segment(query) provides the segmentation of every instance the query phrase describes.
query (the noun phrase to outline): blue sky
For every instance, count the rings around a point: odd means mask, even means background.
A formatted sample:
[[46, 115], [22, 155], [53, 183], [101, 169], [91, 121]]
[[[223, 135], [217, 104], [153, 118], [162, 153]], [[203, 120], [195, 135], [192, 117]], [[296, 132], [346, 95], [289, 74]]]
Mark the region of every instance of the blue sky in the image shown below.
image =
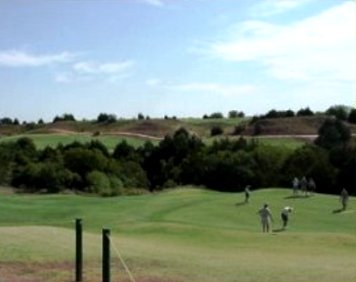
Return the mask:
[[264, 113], [271, 109], [284, 110], [288, 109], [297, 110], [308, 106], [315, 111], [322, 111], [333, 105], [341, 104], [355, 106], [356, 3], [350, 0], [124, 0], [0, 0], [0, 117], [17, 118], [21, 121], [36, 121], [41, 118], [49, 122], [57, 115], [71, 113], [78, 119], [94, 119], [101, 113], [114, 113], [119, 117], [130, 118], [142, 113], [151, 117], [175, 116], [182, 117], [197, 117], [214, 112], [227, 113], [231, 110], [243, 111], [249, 115]]

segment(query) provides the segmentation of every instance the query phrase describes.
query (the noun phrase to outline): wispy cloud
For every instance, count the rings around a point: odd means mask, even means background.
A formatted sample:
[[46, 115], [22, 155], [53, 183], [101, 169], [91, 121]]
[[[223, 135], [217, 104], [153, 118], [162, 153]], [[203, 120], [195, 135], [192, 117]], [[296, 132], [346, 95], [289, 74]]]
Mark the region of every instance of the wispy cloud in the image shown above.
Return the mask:
[[53, 54], [43, 54], [37, 55], [31, 54], [23, 51], [13, 50], [8, 51], [0, 51], [0, 66], [15, 67], [37, 67], [55, 64], [69, 62], [73, 60], [76, 55], [68, 52], [64, 52]]
[[258, 89], [258, 87], [254, 85], [242, 84], [234, 84], [214, 83], [196, 82], [192, 82], [194, 83], [177, 84], [165, 85], [166, 88], [170, 90], [181, 92], [200, 93], [213, 94], [226, 97], [231, 97], [255, 93]]
[[150, 5], [158, 7], [162, 7], [164, 5], [163, 0], [140, 0], [143, 2]]
[[128, 60], [126, 61], [118, 62], [102, 63], [91, 61], [85, 61], [77, 62], [73, 64], [71, 69], [64, 72], [57, 73], [54, 78], [56, 82], [61, 83], [66, 83], [82, 81], [89, 81], [99, 77], [99, 78], [104, 79], [110, 82], [115, 82], [131, 75], [132, 69], [134, 65], [134, 61]]
[[311, 2], [315, 1], [317, 0], [265, 0], [263, 1], [259, 1], [258, 4], [254, 5], [251, 10], [251, 16], [258, 17], [265, 17], [274, 15], [288, 12], [295, 9], [306, 5]]
[[79, 73], [94, 74], [116, 74], [121, 73], [128, 70], [129, 69], [134, 65], [133, 61], [124, 61], [122, 62], [107, 63], [87, 62], [79, 62], [73, 65], [73, 69], [77, 72]]
[[334, 79], [353, 81], [355, 77], [355, 2], [348, 1], [341, 4], [312, 17], [287, 25], [277, 25], [262, 21], [248, 21], [242, 22], [232, 38], [213, 43], [205, 51], [218, 58], [232, 62], [249, 62], [262, 65], [268, 74], [279, 79], [294, 79], [303, 80], [320, 79], [325, 80]]

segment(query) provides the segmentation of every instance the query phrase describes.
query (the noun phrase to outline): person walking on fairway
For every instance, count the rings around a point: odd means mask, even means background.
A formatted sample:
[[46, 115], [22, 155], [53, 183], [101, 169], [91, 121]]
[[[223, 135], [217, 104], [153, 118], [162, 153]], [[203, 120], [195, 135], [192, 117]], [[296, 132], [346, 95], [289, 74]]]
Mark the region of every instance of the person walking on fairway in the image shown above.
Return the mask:
[[287, 226], [289, 218], [289, 215], [293, 210], [294, 209], [288, 206], [287, 206], [283, 208], [281, 212], [281, 217], [283, 224], [283, 228], [284, 230]]
[[307, 191], [308, 182], [305, 176], [303, 176], [302, 179], [301, 179], [299, 184], [300, 186], [301, 193], [305, 195], [303, 196], [308, 196], [308, 189]]
[[299, 184], [299, 179], [296, 177], [295, 176], [292, 182], [293, 190], [293, 194], [296, 195], [298, 194]]
[[249, 202], [250, 194], [250, 187], [252, 186], [248, 185], [245, 187], [245, 203], [248, 203]]
[[342, 191], [341, 190], [340, 200], [342, 204], [342, 210], [346, 210], [348, 201], [349, 199], [349, 195], [346, 189], [344, 187]]
[[271, 212], [268, 206], [268, 204], [264, 204], [263, 208], [261, 208], [258, 212], [258, 213], [260, 216], [262, 226], [262, 230], [265, 234], [266, 231], [268, 233], [270, 230], [270, 225], [272, 221], [273, 223], [273, 217]]
[[314, 194], [316, 190], [316, 184], [313, 178], [311, 176], [308, 182], [308, 190], [310, 191], [311, 195], [315, 195]]

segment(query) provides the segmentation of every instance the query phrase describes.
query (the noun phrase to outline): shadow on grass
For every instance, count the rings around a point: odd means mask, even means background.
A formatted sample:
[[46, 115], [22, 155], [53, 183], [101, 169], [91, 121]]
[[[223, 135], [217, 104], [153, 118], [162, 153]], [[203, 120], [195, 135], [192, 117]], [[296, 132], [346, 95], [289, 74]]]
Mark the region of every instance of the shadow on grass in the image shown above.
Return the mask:
[[310, 197], [310, 195], [290, 195], [292, 196], [288, 196], [283, 199], [305, 199]]
[[335, 213], [340, 213], [344, 211], [344, 209], [340, 208], [339, 209], [333, 210], [332, 213], [337, 214]]
[[234, 205], [238, 207], [240, 206], [243, 206], [249, 203], [245, 201], [242, 202], [239, 202]]
[[283, 232], [287, 230], [284, 228], [280, 228], [278, 229], [273, 229], [272, 232], [277, 233]]

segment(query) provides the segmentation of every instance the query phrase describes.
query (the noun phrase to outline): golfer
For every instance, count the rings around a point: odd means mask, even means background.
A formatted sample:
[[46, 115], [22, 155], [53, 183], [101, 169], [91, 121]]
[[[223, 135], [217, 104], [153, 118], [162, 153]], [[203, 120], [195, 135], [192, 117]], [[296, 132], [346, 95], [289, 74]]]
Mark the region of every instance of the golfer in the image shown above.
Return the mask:
[[250, 194], [250, 187], [252, 186], [248, 185], [247, 185], [245, 189], [245, 203], [248, 203], [249, 202]]
[[342, 210], [346, 210], [348, 201], [349, 199], [349, 195], [346, 189], [344, 187], [342, 191], [341, 190], [340, 200], [342, 204]]
[[263, 208], [262, 208], [257, 212], [260, 216], [262, 227], [262, 232], [267, 232], [267, 234], [270, 230], [270, 226], [272, 221], [273, 223], [273, 217], [271, 212], [268, 206], [268, 204], [264, 204]]
[[289, 215], [293, 210], [294, 209], [288, 206], [287, 206], [283, 208], [281, 212], [281, 217], [283, 224], [283, 228], [284, 230], [287, 226], [289, 218]]
[[293, 188], [293, 194], [296, 195], [298, 194], [299, 184], [299, 179], [296, 177], [295, 176], [292, 182]]

